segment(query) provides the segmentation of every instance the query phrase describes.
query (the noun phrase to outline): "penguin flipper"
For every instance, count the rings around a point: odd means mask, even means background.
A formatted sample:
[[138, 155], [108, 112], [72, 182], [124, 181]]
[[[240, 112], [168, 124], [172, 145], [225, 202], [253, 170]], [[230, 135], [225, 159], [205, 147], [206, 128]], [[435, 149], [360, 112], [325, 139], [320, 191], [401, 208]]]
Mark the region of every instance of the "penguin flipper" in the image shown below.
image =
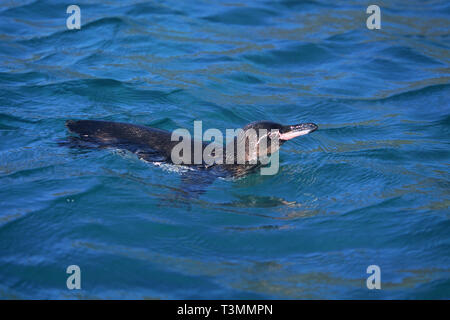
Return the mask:
[[206, 170], [200, 169], [196, 169], [198, 170], [189, 171], [182, 173], [181, 178], [181, 188], [186, 191], [186, 194], [190, 197], [196, 198], [205, 193], [206, 193], [207, 189], [211, 186], [217, 177]]

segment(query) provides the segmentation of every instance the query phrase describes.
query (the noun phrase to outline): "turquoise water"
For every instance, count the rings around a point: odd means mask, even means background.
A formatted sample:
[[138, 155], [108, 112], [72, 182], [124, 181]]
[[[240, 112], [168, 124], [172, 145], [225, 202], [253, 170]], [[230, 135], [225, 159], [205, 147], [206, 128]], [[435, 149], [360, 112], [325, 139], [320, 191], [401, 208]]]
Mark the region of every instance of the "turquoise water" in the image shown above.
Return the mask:
[[[195, 299], [210, 298], [343, 299], [450, 298], [449, 146], [450, 110], [449, 27], [450, 5], [447, 1], [381, 1], [381, 30], [366, 29], [366, 8], [371, 3], [352, 1], [106, 1], [75, 1], [81, 9], [81, 30], [66, 29], [67, 4], [56, 1], [4, 1], [0, 5], [0, 298], [118, 298]], [[171, 130], [182, 127], [192, 130], [194, 120], [203, 120], [203, 128], [234, 129], [256, 120], [270, 120], [282, 123], [316, 122], [320, 130], [285, 143], [280, 153], [280, 171], [274, 176], [251, 175], [238, 180], [218, 179], [199, 197], [179, 198], [185, 187], [177, 167], [156, 166], [139, 160], [133, 155], [112, 150], [79, 150], [58, 146], [58, 141], [67, 137], [65, 119], [93, 119], [130, 122]], [[81, 268], [81, 290], [66, 289], [66, 268], [73, 263]], [[381, 268], [381, 290], [366, 289], [367, 266], [375, 264]]]

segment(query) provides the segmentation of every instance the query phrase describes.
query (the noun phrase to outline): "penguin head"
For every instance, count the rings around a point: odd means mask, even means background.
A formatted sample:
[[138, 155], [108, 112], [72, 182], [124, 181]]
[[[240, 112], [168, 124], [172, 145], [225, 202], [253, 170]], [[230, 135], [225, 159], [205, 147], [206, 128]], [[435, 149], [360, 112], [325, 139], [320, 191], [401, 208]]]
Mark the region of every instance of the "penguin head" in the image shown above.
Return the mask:
[[[313, 123], [303, 123], [292, 125], [282, 125], [278, 123], [267, 121], [258, 121], [247, 124], [243, 129], [245, 133], [247, 131], [250, 129], [254, 129], [258, 133], [264, 130], [268, 132], [268, 139], [276, 139], [280, 140], [280, 144], [285, 142], [296, 137], [308, 134], [318, 129], [317, 125]], [[259, 134], [258, 136], [260, 139], [261, 137]]]
[[253, 140], [256, 144], [253, 150], [253, 155], [251, 149], [251, 142], [246, 143], [246, 151], [249, 158], [260, 157], [264, 152], [264, 148], [259, 147], [261, 143], [267, 143], [266, 154], [269, 155], [277, 151], [282, 144], [287, 141], [296, 137], [308, 134], [318, 129], [317, 125], [313, 123], [303, 123], [292, 125], [282, 125], [278, 123], [267, 121], [258, 121], [247, 124], [243, 129], [246, 137], [256, 134], [256, 139]]

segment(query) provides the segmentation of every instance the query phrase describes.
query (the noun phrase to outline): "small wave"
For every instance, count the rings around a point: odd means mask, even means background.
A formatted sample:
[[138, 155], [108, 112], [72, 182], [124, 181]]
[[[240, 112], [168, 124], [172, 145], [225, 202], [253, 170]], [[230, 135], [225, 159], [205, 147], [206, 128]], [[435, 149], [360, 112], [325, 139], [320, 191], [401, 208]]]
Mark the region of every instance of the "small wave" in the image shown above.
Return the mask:
[[130, 6], [127, 12], [126, 11], [127, 15], [136, 16], [142, 16], [149, 15], [147, 16], [160, 15], [185, 15], [182, 11], [171, 8], [163, 4], [159, 3], [137, 3], [137, 4]]
[[381, 98], [377, 99], [372, 99], [379, 101], [390, 101], [403, 100], [407, 99], [408, 100], [413, 99], [418, 97], [416, 96], [428, 95], [432, 95], [440, 93], [450, 88], [450, 84], [433, 84], [422, 86], [418, 88], [414, 88], [403, 92], [393, 94], [386, 97]]
[[277, 16], [277, 13], [271, 10], [259, 8], [252, 8], [248, 7], [246, 8], [237, 8], [226, 11], [226, 12], [208, 16], [203, 18], [204, 19], [213, 22], [225, 24], [230, 25], [241, 25], [252, 26], [267, 25], [270, 18]]
[[[112, 38], [120, 29], [124, 28], [127, 24], [124, 19], [117, 17], [105, 17], [87, 23], [79, 30], [71, 30], [65, 29], [61, 31], [60, 30], [47, 35], [41, 35], [19, 41], [19, 43], [40, 50], [47, 51], [49, 47], [59, 46], [66, 47], [69, 43], [76, 48], [78, 43], [83, 48], [92, 46], [94, 43], [102, 42], [104, 38], [98, 36], [99, 33], [103, 33], [106, 38]], [[84, 41], [79, 41], [81, 37]]]
[[320, 45], [311, 43], [306, 43], [304, 44], [296, 45], [283, 49], [270, 50], [261, 54], [247, 55], [243, 56], [247, 59], [257, 64], [263, 65], [267, 67], [275, 67], [297, 65], [307, 66], [309, 65], [314, 66], [331, 61], [334, 56]]

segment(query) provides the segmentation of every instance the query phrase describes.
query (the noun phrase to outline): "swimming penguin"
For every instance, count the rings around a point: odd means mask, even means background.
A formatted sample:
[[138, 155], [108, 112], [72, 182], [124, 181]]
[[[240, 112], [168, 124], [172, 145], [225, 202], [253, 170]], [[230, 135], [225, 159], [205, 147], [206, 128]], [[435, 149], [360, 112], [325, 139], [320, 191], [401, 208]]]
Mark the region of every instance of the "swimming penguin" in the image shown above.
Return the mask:
[[[183, 154], [184, 150], [178, 154], [181, 158], [174, 159], [173, 150], [179, 144], [179, 140], [172, 141], [172, 133], [165, 130], [127, 123], [91, 120], [67, 120], [66, 125], [71, 132], [76, 133], [80, 137], [72, 137], [73, 141], [77, 140], [77, 146], [89, 148], [98, 147], [124, 149], [134, 153], [141, 159], [151, 162], [164, 162], [196, 167], [200, 169], [213, 170], [219, 175], [243, 176], [261, 165], [260, 157], [263, 153], [268, 156], [277, 151], [282, 144], [291, 139], [299, 136], [308, 134], [318, 129], [317, 125], [313, 123], [304, 123], [293, 125], [283, 125], [268, 121], [259, 121], [251, 123], [242, 128], [243, 134], [239, 135], [222, 150], [223, 146], [217, 146], [210, 155], [217, 160], [211, 164], [204, 161], [193, 163], [195, 146], [196, 142], [192, 139], [186, 143], [191, 144], [187, 149], [190, 154]], [[200, 150], [202, 154], [209, 145], [200, 141]], [[255, 132], [256, 136], [254, 140], [248, 138], [250, 132]], [[262, 147], [261, 141], [265, 141], [265, 148]], [[243, 149], [242, 156], [238, 151]], [[190, 159], [190, 161], [183, 161], [183, 159]]]

